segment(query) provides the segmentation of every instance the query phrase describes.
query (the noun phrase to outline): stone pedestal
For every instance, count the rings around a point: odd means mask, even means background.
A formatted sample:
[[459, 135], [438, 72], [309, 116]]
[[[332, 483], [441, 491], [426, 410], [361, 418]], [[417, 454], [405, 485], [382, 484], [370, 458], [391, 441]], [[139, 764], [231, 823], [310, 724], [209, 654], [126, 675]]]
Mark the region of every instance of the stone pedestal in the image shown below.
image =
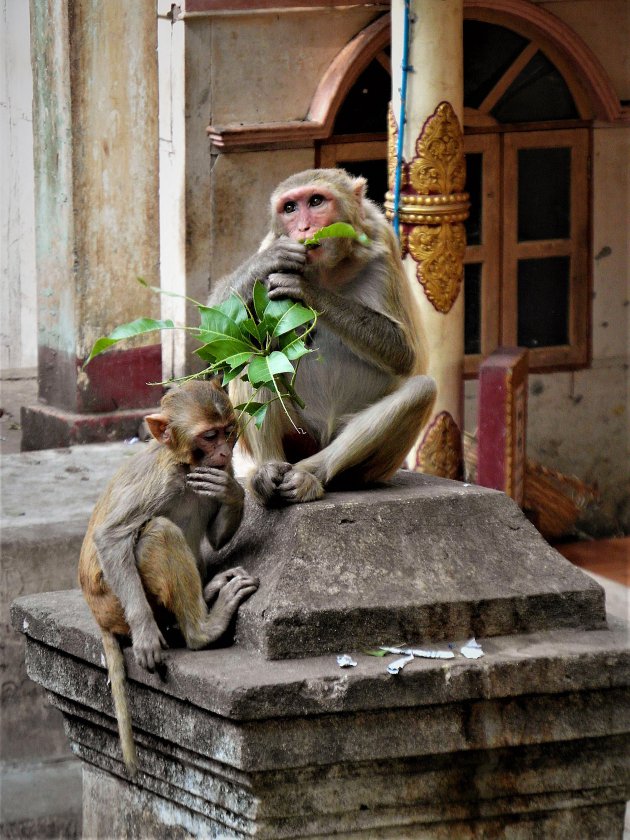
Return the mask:
[[[605, 625], [603, 590], [544, 543], [513, 503], [499, 492], [401, 473], [391, 486], [360, 493], [330, 494], [320, 502], [272, 512], [249, 508], [243, 528], [220, 560], [232, 563], [237, 557], [262, 576], [260, 589], [241, 610], [233, 646], [198, 652], [171, 650], [166, 683], [139, 669], [127, 653], [130, 702], [141, 771], [132, 784], [127, 778], [121, 759], [98, 631], [78, 591], [65, 591], [21, 598], [13, 604], [13, 622], [27, 637], [27, 670], [62, 712], [73, 749], [84, 761], [84, 835], [93, 838], [331, 838], [435, 838], [486, 837], [621, 838], [625, 803], [630, 795], [630, 657], [627, 628]], [[398, 642], [447, 650], [449, 641], [456, 656], [450, 660], [416, 659], [395, 677], [386, 672], [389, 659], [370, 656], [364, 650]], [[475, 633], [486, 655], [471, 661], [459, 654], [460, 643]], [[341, 670], [334, 654], [352, 652], [357, 666]], [[275, 527], [275, 540], [264, 535]]]

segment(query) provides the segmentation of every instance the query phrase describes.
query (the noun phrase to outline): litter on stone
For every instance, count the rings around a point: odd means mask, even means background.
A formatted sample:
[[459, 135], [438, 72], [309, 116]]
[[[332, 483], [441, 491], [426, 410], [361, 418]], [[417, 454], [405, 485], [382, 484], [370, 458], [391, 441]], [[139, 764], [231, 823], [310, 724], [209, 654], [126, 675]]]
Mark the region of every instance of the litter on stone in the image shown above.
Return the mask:
[[477, 643], [473, 636], [465, 645], [460, 648], [462, 655], [469, 659], [476, 659], [485, 655], [480, 644]]
[[396, 648], [381, 646], [379, 649], [391, 654], [403, 654], [407, 656], [424, 658], [439, 659], [453, 659], [455, 654], [451, 651], [429, 650], [406, 648]]
[[388, 673], [392, 675], [396, 675], [410, 662], [414, 659], [414, 655], [409, 655], [402, 658], [396, 660], [388, 665], [387, 669]]
[[343, 668], [352, 667], [356, 667], [357, 663], [349, 654], [345, 654], [343, 655], [337, 655], [337, 661], [338, 665]]

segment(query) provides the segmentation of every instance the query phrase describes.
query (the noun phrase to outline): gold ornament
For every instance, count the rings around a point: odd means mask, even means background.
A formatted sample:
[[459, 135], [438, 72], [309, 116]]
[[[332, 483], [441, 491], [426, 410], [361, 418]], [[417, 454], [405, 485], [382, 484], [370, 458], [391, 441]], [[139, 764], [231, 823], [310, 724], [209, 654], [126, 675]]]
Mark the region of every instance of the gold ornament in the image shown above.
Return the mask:
[[[402, 163], [401, 193], [398, 212], [401, 229], [402, 256], [409, 253], [418, 264], [416, 274], [434, 308], [444, 314], [448, 313], [456, 301], [462, 286], [465, 243], [465, 230], [462, 223], [468, 217], [469, 195], [463, 191], [465, 186], [465, 164], [462, 128], [450, 103], [442, 101], [426, 121], [415, 145], [415, 155], [410, 164]], [[388, 218], [393, 220], [394, 210], [393, 194], [396, 162], [396, 139], [399, 132], [390, 106], [389, 115], [388, 166], [390, 191], [386, 195], [385, 208]]]
[[465, 229], [463, 223], [434, 226], [426, 224], [412, 226], [408, 239], [408, 252], [417, 263], [416, 274], [425, 291], [426, 296], [436, 310], [444, 314], [448, 313], [456, 301], [460, 291], [463, 279], [463, 261], [466, 244]]
[[463, 452], [461, 432], [449, 412], [443, 411], [438, 414], [425, 432], [423, 439], [417, 450], [414, 471], [456, 480], [461, 480], [463, 476]]
[[416, 143], [416, 155], [409, 167], [410, 182], [415, 192], [421, 195], [437, 195], [444, 196], [463, 191], [465, 187], [465, 165], [463, 141], [463, 133], [458, 119], [450, 103], [442, 102], [437, 107], [433, 115], [428, 118]]

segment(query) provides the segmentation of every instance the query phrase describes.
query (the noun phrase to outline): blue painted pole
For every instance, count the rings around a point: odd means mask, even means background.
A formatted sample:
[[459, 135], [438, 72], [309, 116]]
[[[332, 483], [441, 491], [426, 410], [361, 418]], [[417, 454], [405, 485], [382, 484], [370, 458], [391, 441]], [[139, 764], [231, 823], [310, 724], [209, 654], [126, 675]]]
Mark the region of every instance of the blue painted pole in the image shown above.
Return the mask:
[[393, 225], [396, 236], [400, 239], [399, 211], [402, 174], [403, 146], [406, 115], [407, 77], [411, 69], [408, 64], [410, 29], [410, 0], [405, 0], [404, 10], [403, 42], [401, 87], [400, 92], [401, 96], [398, 129], [394, 194]]

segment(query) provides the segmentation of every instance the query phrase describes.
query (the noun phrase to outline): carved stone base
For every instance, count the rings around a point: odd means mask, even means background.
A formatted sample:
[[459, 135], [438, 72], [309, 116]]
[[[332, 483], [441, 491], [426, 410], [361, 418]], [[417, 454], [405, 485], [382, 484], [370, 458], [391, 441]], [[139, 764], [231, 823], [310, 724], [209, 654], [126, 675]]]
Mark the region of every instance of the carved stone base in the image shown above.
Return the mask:
[[342, 838], [419, 838], [489, 837], [609, 840], [621, 836], [626, 798], [630, 797], [630, 673], [630, 658], [624, 632], [564, 630], [483, 640], [483, 660], [414, 660], [396, 677], [388, 675], [385, 660], [355, 652], [356, 668], [341, 671], [334, 656], [271, 662], [237, 647], [203, 652], [170, 651], [168, 683], [137, 669], [128, 656], [129, 692], [140, 770], [133, 783], [125, 778], [97, 632], [78, 591], [23, 597], [14, 606], [14, 624], [26, 631], [28, 675], [48, 689], [51, 702], [62, 711], [73, 750], [85, 763], [83, 833], [92, 840], [158, 840], [162, 838]]
[[[503, 493], [403, 473], [391, 486], [359, 493], [331, 494], [319, 502], [273, 512], [248, 510], [238, 545], [243, 565], [261, 575], [261, 587], [241, 609], [234, 646], [194, 652], [182, 649], [168, 651], [168, 681], [140, 669], [126, 650], [130, 705], [140, 771], [131, 783], [122, 764], [99, 634], [79, 591], [72, 590], [18, 598], [12, 609], [13, 625], [27, 635], [27, 671], [62, 712], [73, 751], [85, 762], [84, 835], [95, 840], [214, 838], [306, 838], [443, 840], [459, 838], [621, 838], [625, 802], [630, 796], [630, 659], [627, 626], [606, 627], [602, 588], [547, 546]], [[396, 677], [387, 672], [388, 659], [367, 655], [366, 648], [404, 643], [425, 648], [436, 645], [456, 653], [451, 659], [414, 659]], [[459, 652], [472, 628], [486, 655], [470, 661]], [[340, 669], [335, 654], [352, 653], [357, 667]]]

